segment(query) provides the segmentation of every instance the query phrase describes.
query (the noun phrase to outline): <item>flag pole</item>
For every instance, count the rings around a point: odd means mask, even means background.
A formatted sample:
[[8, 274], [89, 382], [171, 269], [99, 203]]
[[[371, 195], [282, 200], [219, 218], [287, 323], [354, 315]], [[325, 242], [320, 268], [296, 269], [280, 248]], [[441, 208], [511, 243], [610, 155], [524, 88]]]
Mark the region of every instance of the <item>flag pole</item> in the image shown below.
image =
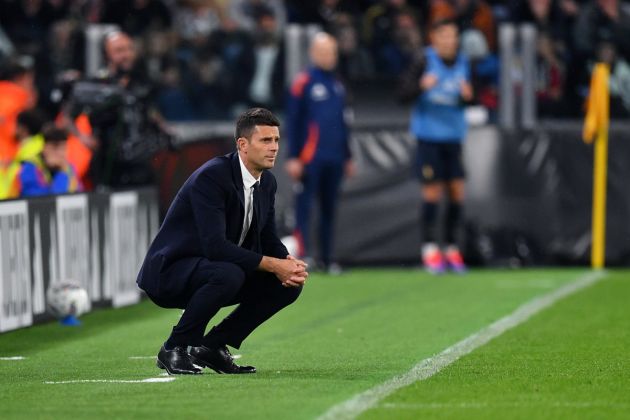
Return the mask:
[[594, 111], [598, 114], [598, 118], [597, 134], [594, 147], [593, 190], [592, 229], [591, 266], [594, 270], [604, 268], [605, 262], [606, 212], [607, 190], [608, 137], [609, 121], [609, 94], [608, 87], [609, 71], [608, 66], [602, 64], [598, 64], [593, 75], [594, 78], [597, 77], [597, 92], [591, 92], [599, 96], [595, 102], [597, 109]]

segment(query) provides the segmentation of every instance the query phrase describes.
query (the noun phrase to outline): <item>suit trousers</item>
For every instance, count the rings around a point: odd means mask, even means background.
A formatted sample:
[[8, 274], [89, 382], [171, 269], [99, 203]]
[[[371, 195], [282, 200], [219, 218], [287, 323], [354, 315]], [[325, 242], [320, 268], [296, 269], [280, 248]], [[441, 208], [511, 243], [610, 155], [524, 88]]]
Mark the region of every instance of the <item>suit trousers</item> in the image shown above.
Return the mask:
[[302, 181], [303, 190], [296, 196], [296, 235], [300, 243], [300, 257], [314, 257], [311, 247], [310, 226], [310, 215], [314, 199], [319, 198], [320, 212], [318, 233], [319, 257], [326, 267], [332, 262], [334, 239], [335, 218], [339, 192], [343, 176], [343, 163], [314, 162], [306, 166]]
[[[217, 347], [227, 344], [235, 348], [239, 348], [244, 339], [260, 325], [276, 313], [296, 300], [302, 288], [284, 287], [275, 275], [271, 273], [255, 271], [247, 275], [241, 268], [234, 264], [225, 262], [213, 262], [202, 258], [188, 280], [187, 286], [179, 296], [159, 297], [149, 296], [157, 305], [168, 308], [183, 308], [184, 312], [179, 321], [174, 327], [167, 343], [171, 346], [193, 346], [204, 345], [208, 347]], [[204, 336], [207, 325], [222, 307], [230, 306], [239, 304], [230, 314]], [[171, 272], [177, 273], [176, 263]]]

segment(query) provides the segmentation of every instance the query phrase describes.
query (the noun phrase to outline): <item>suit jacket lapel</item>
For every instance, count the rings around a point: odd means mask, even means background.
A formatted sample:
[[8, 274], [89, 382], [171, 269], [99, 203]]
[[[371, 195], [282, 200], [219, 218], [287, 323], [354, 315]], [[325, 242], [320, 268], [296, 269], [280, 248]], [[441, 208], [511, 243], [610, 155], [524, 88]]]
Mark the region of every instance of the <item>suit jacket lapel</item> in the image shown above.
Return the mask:
[[253, 201], [254, 207], [254, 215], [256, 219], [257, 225], [257, 232], [259, 231], [260, 221], [261, 220], [260, 215], [260, 201], [263, 193], [262, 190], [262, 176], [261, 176], [259, 185]]
[[241, 213], [245, 214], [244, 213], [244, 191], [243, 180], [240, 165], [239, 159], [238, 152], [234, 152], [231, 157], [231, 161], [232, 171], [233, 180], [241, 206]]

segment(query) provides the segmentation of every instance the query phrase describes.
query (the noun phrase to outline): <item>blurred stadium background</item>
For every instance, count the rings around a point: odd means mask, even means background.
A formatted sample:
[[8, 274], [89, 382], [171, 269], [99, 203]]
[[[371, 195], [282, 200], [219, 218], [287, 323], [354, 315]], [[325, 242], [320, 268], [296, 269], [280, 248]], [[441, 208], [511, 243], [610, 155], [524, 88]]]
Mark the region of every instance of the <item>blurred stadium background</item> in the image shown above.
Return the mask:
[[[314, 418], [340, 402], [404, 372], [534, 299], [590, 274], [593, 172], [593, 147], [581, 140], [592, 66], [598, 61], [610, 65], [610, 112], [606, 228], [606, 267], [612, 267], [598, 284], [570, 298], [465, 357], [430, 379], [399, 390], [364, 414], [368, 418], [468, 417], [545, 418], [625, 418], [630, 407], [627, 390], [628, 309], [627, 305], [630, 252], [630, 122], [630, 3], [622, 0], [313, 0], [2, 0], [0, 8], [0, 143], [13, 139], [10, 121], [30, 106], [60, 125], [80, 82], [96, 78], [104, 64], [103, 37], [114, 28], [130, 33], [139, 52], [139, 67], [172, 137], [168, 147], [143, 145], [155, 182], [134, 188], [97, 188], [84, 176], [85, 193], [0, 202], [0, 302], [0, 400], [8, 418], [196, 416]], [[257, 332], [242, 350], [244, 359], [259, 364], [262, 372], [252, 378], [198, 378], [151, 384], [127, 382], [158, 376], [150, 358], [177, 312], [159, 310], [143, 300], [135, 284], [137, 269], [167, 207], [185, 178], [208, 158], [234, 151], [233, 119], [246, 108], [263, 105], [284, 116], [284, 96], [291, 79], [306, 65], [309, 39], [322, 29], [339, 40], [339, 74], [348, 89], [352, 119], [352, 148], [359, 173], [344, 183], [336, 229], [336, 259], [350, 270], [336, 278], [319, 272], [299, 303]], [[470, 57], [475, 99], [465, 112], [470, 126], [464, 150], [467, 185], [464, 229], [459, 243], [472, 270], [467, 276], [430, 277], [419, 269], [418, 184], [412, 173], [415, 140], [408, 134], [409, 106], [397, 102], [398, 80], [414, 53], [426, 43], [429, 23], [441, 17], [453, 17], [461, 28], [461, 49]], [[69, 278], [83, 285], [97, 311], [86, 316], [80, 329], [61, 328], [46, 311], [46, 289]], [[283, 150], [274, 172], [279, 181], [277, 212], [281, 235], [294, 230], [293, 187], [283, 170]], [[17, 67], [33, 76], [26, 92], [33, 100], [17, 109], [9, 77]], [[69, 159], [86, 175], [90, 152], [74, 137]]]

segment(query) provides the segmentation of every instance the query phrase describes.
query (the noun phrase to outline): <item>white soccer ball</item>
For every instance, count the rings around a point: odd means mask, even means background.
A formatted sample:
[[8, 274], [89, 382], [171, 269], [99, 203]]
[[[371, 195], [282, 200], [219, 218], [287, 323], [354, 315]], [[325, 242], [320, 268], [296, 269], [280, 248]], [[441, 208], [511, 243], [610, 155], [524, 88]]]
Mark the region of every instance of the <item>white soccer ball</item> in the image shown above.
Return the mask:
[[47, 301], [47, 310], [54, 316], [61, 319], [71, 315], [75, 317], [78, 317], [85, 313], [90, 311], [91, 307], [91, 302], [86, 290], [76, 283], [68, 281], [52, 284], [47, 291], [46, 295]]
[[281, 238], [281, 241], [287, 249], [290, 255], [296, 256], [298, 254], [299, 248], [299, 244], [297, 238], [296, 239], [294, 235], [289, 235]]

